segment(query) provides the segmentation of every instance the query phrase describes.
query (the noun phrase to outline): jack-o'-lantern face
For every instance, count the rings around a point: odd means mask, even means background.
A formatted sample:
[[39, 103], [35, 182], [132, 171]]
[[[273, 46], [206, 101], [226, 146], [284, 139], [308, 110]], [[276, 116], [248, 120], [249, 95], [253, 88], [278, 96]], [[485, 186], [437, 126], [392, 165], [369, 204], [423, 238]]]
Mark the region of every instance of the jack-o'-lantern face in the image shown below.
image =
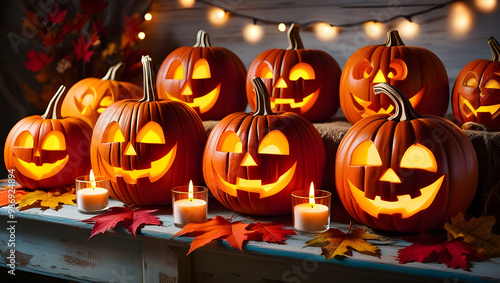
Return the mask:
[[[247, 142], [241, 139], [234, 131], [228, 130], [221, 135], [217, 143], [216, 152], [219, 156], [236, 155], [230, 159], [239, 160], [239, 164], [234, 165], [237, 169], [229, 171], [226, 179], [217, 172], [224, 171], [220, 164], [212, 164], [213, 173], [216, 178], [216, 182], [218, 187], [229, 195], [237, 197], [237, 190], [254, 193], [258, 193], [260, 198], [268, 197], [276, 194], [283, 190], [290, 182], [294, 176], [298, 162], [291, 160], [290, 153], [290, 146], [288, 140], [284, 134], [278, 130], [274, 130], [268, 133], [260, 142], [257, 146], [251, 146], [247, 148]], [[273, 167], [273, 171], [268, 169]], [[230, 164], [227, 166], [234, 166]]]
[[350, 163], [351, 168], [359, 174], [358, 170], [364, 170], [365, 178], [364, 184], [356, 182], [347, 176], [347, 181], [351, 194], [361, 209], [373, 217], [378, 217], [380, 213], [390, 215], [401, 214], [401, 218], [408, 218], [423, 210], [427, 209], [433, 202], [441, 187], [445, 176], [438, 173], [438, 165], [432, 151], [423, 145], [416, 143], [407, 148], [401, 158], [396, 158], [398, 164], [383, 164], [380, 152], [372, 141], [368, 140], [359, 144], [352, 153]]
[[139, 179], [144, 178], [148, 178], [151, 184], [163, 177], [172, 165], [175, 159], [177, 151], [177, 142], [167, 142], [166, 137], [162, 128], [158, 123], [151, 121], [147, 123], [130, 136], [124, 129], [122, 130], [117, 122], [113, 121], [107, 127], [101, 140], [100, 150], [103, 161], [104, 170], [108, 177], [115, 183], [118, 176], [122, 177], [125, 182], [129, 184], [136, 184]]
[[36, 142], [30, 131], [27, 130], [20, 133], [16, 139], [12, 150], [14, 157], [14, 163], [18, 171], [24, 176], [37, 181], [49, 178], [54, 176], [62, 170], [68, 162], [69, 156], [66, 150], [66, 140], [62, 132], [56, 131], [50, 131], [44, 136], [40, 136]]
[[482, 121], [490, 121], [496, 119], [500, 114], [500, 72], [496, 72], [485, 75], [480, 79], [475, 72], [469, 71], [463, 78], [461, 85], [457, 87], [459, 96], [458, 101], [461, 114], [465, 116], [468, 120], [474, 116], [474, 121], [478, 118]]
[[115, 101], [112, 92], [106, 91], [103, 93], [99, 94], [94, 87], [89, 87], [88, 92], [84, 93], [79, 97], [73, 95], [74, 103], [75, 105], [82, 116], [87, 116], [94, 112], [100, 114], [110, 105]]

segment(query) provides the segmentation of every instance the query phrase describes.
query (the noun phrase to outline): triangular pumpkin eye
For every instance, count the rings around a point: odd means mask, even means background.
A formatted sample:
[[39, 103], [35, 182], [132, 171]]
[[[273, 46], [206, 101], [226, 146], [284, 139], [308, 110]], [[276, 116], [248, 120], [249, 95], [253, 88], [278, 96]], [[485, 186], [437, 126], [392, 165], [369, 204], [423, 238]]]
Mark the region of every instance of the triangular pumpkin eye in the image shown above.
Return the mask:
[[57, 131], [50, 131], [45, 137], [44, 141], [43, 141], [41, 149], [46, 150], [66, 150], [66, 144], [64, 135], [61, 132]]
[[166, 79], [171, 79], [182, 80], [184, 77], [184, 69], [180, 60], [176, 60], [172, 62], [167, 72]]
[[137, 134], [136, 141], [138, 142], [152, 144], [164, 144], [165, 140], [164, 133], [161, 126], [157, 123], [153, 121], [151, 121], [144, 125], [141, 129]]
[[267, 134], [261, 142], [258, 149], [258, 153], [263, 154], [288, 155], [289, 155], [289, 144], [287, 139], [285, 135], [281, 132], [277, 130], [274, 130]]
[[123, 142], [125, 141], [125, 139], [120, 129], [120, 128], [119, 124], [115, 121], [113, 121], [107, 126], [102, 139], [102, 143]]
[[217, 144], [216, 150], [219, 151], [237, 153], [241, 153], [242, 151], [242, 144], [238, 136], [237, 135], [234, 131], [228, 130], [221, 135]]
[[14, 145], [15, 147], [28, 148], [33, 148], [34, 144], [34, 140], [33, 137], [29, 131], [24, 131], [20, 133], [15, 141]]
[[292, 67], [290, 71], [289, 79], [292, 81], [295, 81], [301, 78], [304, 80], [311, 80], [315, 79], [315, 73], [314, 68], [310, 65], [306, 63], [301, 62]]
[[267, 79], [271, 79], [273, 78], [273, 74], [270, 68], [266, 63], [262, 63], [262, 66], [259, 72], [259, 77]]
[[421, 169], [432, 172], [437, 172], [437, 163], [435, 159], [434, 154], [426, 147], [422, 145], [418, 144], [414, 144], [407, 149], [402, 158], [401, 163], [401, 168], [414, 169]]
[[197, 60], [194, 66], [194, 68], [192, 76], [193, 79], [204, 79], [211, 78], [210, 68], [208, 63], [207, 60], [202, 58], [202, 59]]
[[377, 149], [373, 142], [368, 140], [363, 142], [357, 146], [352, 155], [351, 160], [351, 166], [378, 166], [382, 165], [381, 159]]

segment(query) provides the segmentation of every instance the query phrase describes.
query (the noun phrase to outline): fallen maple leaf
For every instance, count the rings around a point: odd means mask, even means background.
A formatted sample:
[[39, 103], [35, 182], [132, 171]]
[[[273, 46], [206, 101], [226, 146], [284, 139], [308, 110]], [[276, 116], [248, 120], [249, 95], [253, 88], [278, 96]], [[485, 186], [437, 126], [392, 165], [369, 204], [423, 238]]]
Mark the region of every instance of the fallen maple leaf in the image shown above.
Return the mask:
[[22, 209], [22, 208], [34, 205], [38, 205], [43, 208], [51, 208], [57, 211], [60, 203], [65, 204], [71, 205], [75, 205], [74, 201], [76, 198], [74, 191], [75, 190], [67, 191], [63, 189], [56, 188], [58, 189], [53, 189], [46, 192], [45, 191], [37, 190], [28, 193], [21, 197], [19, 201], [19, 208]]
[[286, 239], [286, 235], [297, 235], [293, 229], [283, 229], [284, 224], [270, 223], [262, 223], [257, 220], [255, 224], [251, 223], [246, 229], [252, 231], [251, 233], [247, 233], [248, 240], [259, 241], [265, 241], [271, 243], [285, 244]]
[[195, 237], [195, 238], [190, 245], [191, 246], [187, 254], [188, 255], [196, 249], [205, 245], [214, 240], [226, 240], [231, 246], [240, 250], [241, 252], [244, 242], [248, 240], [248, 230], [245, 229], [250, 225], [241, 222], [243, 221], [232, 221], [232, 219], [228, 220], [218, 215], [216, 217], [204, 223], [189, 223], [183, 227], [183, 229], [171, 237], [182, 236]]
[[448, 232], [448, 238], [451, 239], [463, 238], [464, 242], [471, 245], [477, 252], [492, 256], [500, 254], [500, 235], [496, 235], [491, 233], [492, 226], [496, 223], [495, 215], [489, 216], [482, 216], [478, 218], [473, 217], [467, 221], [465, 219], [463, 213], [460, 213], [451, 219], [451, 223], [445, 223], [445, 228]]
[[36, 51], [32, 49], [29, 53], [26, 53], [28, 60], [28, 62], [24, 62], [26, 68], [34, 72], [36, 72], [42, 69], [53, 61], [54, 57], [50, 57], [45, 53], [43, 51], [37, 52]]
[[328, 260], [336, 256], [352, 256], [352, 249], [364, 254], [380, 257], [381, 252], [377, 247], [364, 240], [367, 239], [375, 239], [379, 236], [367, 233], [363, 228], [356, 228], [351, 231], [351, 226], [347, 234], [338, 229], [331, 228], [327, 231], [319, 234], [313, 239], [306, 242], [306, 246], [321, 247], [322, 251], [321, 255], [323, 255], [327, 261]]
[[462, 239], [456, 239], [449, 241], [441, 240], [429, 234], [423, 233], [418, 236], [408, 237], [404, 237], [404, 239], [414, 243], [411, 245], [398, 251], [398, 257], [399, 263], [405, 264], [404, 263], [416, 261], [424, 263], [433, 262], [443, 263], [448, 267], [456, 269], [461, 268], [469, 272], [470, 264], [470, 260], [483, 257], [471, 247], [464, 243]]
[[108, 229], [112, 229], [118, 226], [124, 226], [134, 237], [140, 226], [148, 224], [157, 225], [161, 225], [161, 220], [157, 217], [150, 214], [158, 210], [152, 210], [140, 209], [134, 210], [128, 207], [111, 207], [107, 212], [82, 221], [86, 223], [95, 223], [89, 239], [98, 234], [106, 232]]

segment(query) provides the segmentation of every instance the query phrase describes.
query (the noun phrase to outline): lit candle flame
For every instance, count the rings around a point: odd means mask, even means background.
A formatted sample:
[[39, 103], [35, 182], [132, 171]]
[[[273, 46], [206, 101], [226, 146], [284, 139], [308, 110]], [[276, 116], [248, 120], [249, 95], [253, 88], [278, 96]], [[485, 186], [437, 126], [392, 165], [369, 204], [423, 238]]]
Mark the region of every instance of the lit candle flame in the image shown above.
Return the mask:
[[96, 184], [95, 182], [95, 178], [92, 168], [90, 171], [89, 178], [91, 185], [92, 189], [95, 189]]
[[190, 180], [189, 187], [188, 195], [189, 201], [193, 201], [193, 185], [192, 180]]
[[314, 185], [312, 181], [311, 184], [309, 194], [309, 204], [311, 204], [311, 207], [314, 207], [315, 201], [314, 196], [315, 198], [314, 191]]

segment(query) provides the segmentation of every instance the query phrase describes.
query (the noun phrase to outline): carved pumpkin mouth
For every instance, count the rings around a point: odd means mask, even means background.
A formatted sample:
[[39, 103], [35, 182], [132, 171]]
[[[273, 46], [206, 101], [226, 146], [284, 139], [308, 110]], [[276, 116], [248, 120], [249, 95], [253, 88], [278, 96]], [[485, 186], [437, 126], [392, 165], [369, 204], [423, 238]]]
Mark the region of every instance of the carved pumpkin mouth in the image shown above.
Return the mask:
[[61, 171], [65, 166], [69, 160], [69, 156], [67, 154], [64, 158], [52, 163], [44, 163], [38, 166], [33, 162], [27, 162], [20, 159], [14, 155], [14, 162], [16, 167], [21, 174], [33, 180], [37, 181], [51, 177], [55, 175]]
[[121, 176], [127, 184], [136, 184], [138, 179], [142, 178], [149, 177], [150, 184], [155, 182], [165, 175], [165, 173], [169, 170], [175, 159], [176, 155], [177, 147], [176, 143], [169, 152], [159, 159], [155, 161], [151, 162], [151, 168], [146, 169], [127, 170], [120, 167], [112, 166], [106, 162], [103, 162], [105, 170], [110, 178], [116, 183], [116, 176]]
[[[370, 108], [372, 101], [364, 100], [351, 93], [353, 100], [353, 104], [357, 110], [361, 113], [362, 118], [375, 114], [391, 114], [394, 110], [394, 106], [392, 103], [386, 108], [379, 107], [381, 109], [374, 110]], [[409, 99], [414, 109], [420, 102], [427, 89], [427, 85], [424, 85], [422, 89], [410, 98]]]
[[295, 173], [297, 162], [295, 162], [293, 166], [278, 178], [276, 182], [266, 184], [262, 184], [262, 180], [251, 180], [238, 177], [237, 178], [236, 184], [232, 184], [224, 180], [220, 175], [212, 163], [212, 169], [214, 173], [214, 176], [217, 176], [216, 181], [219, 188], [228, 194], [232, 196], [237, 197], [237, 190], [256, 193], [260, 194], [259, 198], [263, 198], [268, 197], [275, 194], [279, 192], [283, 189], [289, 184], [293, 177]]
[[303, 114], [309, 110], [316, 102], [318, 98], [320, 90], [320, 88], [319, 87], [316, 91], [305, 97], [303, 99], [301, 102], [296, 102], [296, 99], [292, 98], [278, 98], [270, 97], [271, 105], [271, 109], [276, 109], [277, 104], [278, 105], [284, 105], [288, 104], [292, 108], [300, 108], [301, 112], [301, 114]]
[[201, 114], [202, 114], [210, 110], [215, 104], [219, 96], [220, 92], [221, 84], [218, 85], [218, 86], [208, 93], [203, 96], [199, 97], [193, 99], [193, 102], [187, 102], [183, 100], [181, 100], [175, 97], [170, 94], [165, 90], [164, 91], [168, 99], [176, 101], [179, 101], [187, 104], [191, 107], [193, 108], [198, 107]]
[[478, 113], [490, 113], [492, 117], [492, 119], [494, 119], [500, 115], [500, 104], [491, 105], [485, 106], [481, 106], [475, 109], [467, 99], [460, 95], [459, 100], [459, 104], [462, 111], [462, 113], [464, 113], [466, 117], [471, 117], [469, 116], [473, 115], [477, 117]]
[[359, 190], [348, 178], [347, 180], [351, 193], [361, 209], [369, 214], [373, 217], [377, 218], [379, 214], [386, 214], [391, 215], [399, 213], [401, 214], [403, 219], [410, 217], [423, 210], [427, 209], [433, 202], [441, 186], [444, 179], [444, 174], [433, 183], [420, 189], [421, 196], [413, 198], [408, 194], [399, 196], [397, 196], [398, 201], [385, 201], [380, 198], [380, 196], [376, 196], [373, 200], [366, 197], [363, 191]]

